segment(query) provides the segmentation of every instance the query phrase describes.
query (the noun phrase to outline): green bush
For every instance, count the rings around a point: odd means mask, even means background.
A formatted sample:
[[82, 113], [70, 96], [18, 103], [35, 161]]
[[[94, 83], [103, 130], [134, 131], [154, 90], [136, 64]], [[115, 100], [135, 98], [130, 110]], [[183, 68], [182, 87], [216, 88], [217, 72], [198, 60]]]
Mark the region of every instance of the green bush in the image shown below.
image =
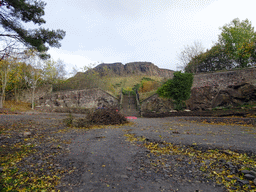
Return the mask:
[[157, 93], [160, 97], [171, 98], [175, 101], [175, 108], [179, 110], [180, 110], [185, 106], [184, 103], [187, 99], [189, 99], [191, 93], [191, 89], [193, 82], [193, 74], [187, 73], [175, 72], [174, 75], [173, 79], [170, 79], [161, 86], [157, 91]]

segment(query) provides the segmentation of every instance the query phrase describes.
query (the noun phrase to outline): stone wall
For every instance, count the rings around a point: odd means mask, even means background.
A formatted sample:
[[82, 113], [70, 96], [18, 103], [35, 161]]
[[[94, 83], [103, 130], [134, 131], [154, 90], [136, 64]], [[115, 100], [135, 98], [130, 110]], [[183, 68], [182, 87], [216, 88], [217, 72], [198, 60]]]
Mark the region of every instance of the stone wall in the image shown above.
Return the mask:
[[174, 108], [173, 103], [171, 99], [162, 98], [160, 97], [156, 94], [155, 94], [142, 101], [140, 107], [142, 115], [147, 112], [160, 112], [160, 113], [164, 112], [168, 112], [172, 109]]
[[[202, 73], [194, 75], [194, 79], [191, 92], [191, 97], [186, 103], [188, 109], [195, 110], [209, 110], [215, 107], [222, 106], [238, 106], [249, 102], [251, 103], [256, 102], [256, 68], [250, 68], [248, 69], [244, 69], [221, 72]], [[142, 112], [150, 111], [165, 112], [169, 111], [173, 109], [173, 103], [169, 100], [164, 99], [159, 97], [156, 94], [142, 101], [141, 108]]]
[[[254, 101], [256, 97], [256, 68], [248, 68], [250, 69], [245, 69], [211, 73], [202, 73], [194, 75], [194, 79], [191, 92], [191, 96], [187, 103], [187, 107], [192, 110], [204, 110], [220, 106], [232, 104], [242, 105], [245, 102]], [[114, 106], [118, 105], [118, 100], [117, 98], [102, 90], [97, 88], [93, 89], [70, 91], [59, 92], [48, 94], [51, 90], [51, 87], [47, 87], [43, 88], [37, 89], [35, 98], [36, 104], [42, 107], [50, 107], [61, 108], [68, 107], [91, 108], [105, 106]], [[141, 102], [141, 111], [149, 111], [166, 112], [173, 109], [173, 103], [169, 100], [164, 99], [159, 97], [155, 94]], [[31, 102], [31, 93], [25, 92], [20, 95], [20, 100], [24, 101]]]
[[99, 88], [95, 88], [91, 89], [79, 90], [68, 91], [56, 92], [43, 96], [39, 98], [38, 105], [37, 107], [46, 108], [87, 108], [108, 107], [113, 107], [118, 108], [119, 106], [119, 99]]
[[256, 100], [256, 68], [250, 68], [246, 69], [235, 70], [223, 72], [210, 73], [198, 74], [194, 76], [193, 87], [192, 85], [191, 95], [190, 99], [186, 102], [189, 109], [194, 110], [209, 110], [216, 107], [240, 106], [246, 103], [250, 103], [253, 104]]
[[230, 85], [234, 85], [242, 83], [240, 82], [245, 82], [249, 83], [253, 85], [256, 85], [256, 69], [254, 68], [250, 68], [248, 69], [242, 69], [222, 72], [208, 73], [202, 73], [194, 75], [194, 79], [192, 88], [199, 87], [211, 86], [212, 87], [218, 87], [218, 89], [224, 89], [228, 87]]
[[[35, 94], [35, 103], [38, 103], [39, 98], [51, 93], [52, 91], [52, 86], [50, 85], [43, 85], [45, 86], [41, 86], [37, 88], [36, 87]], [[24, 90], [18, 91], [17, 99], [20, 101], [27, 102], [27, 103], [31, 103], [32, 101], [32, 89], [26, 89], [28, 90]], [[7, 95], [6, 99], [9, 100], [15, 100], [15, 96], [13, 95]]]

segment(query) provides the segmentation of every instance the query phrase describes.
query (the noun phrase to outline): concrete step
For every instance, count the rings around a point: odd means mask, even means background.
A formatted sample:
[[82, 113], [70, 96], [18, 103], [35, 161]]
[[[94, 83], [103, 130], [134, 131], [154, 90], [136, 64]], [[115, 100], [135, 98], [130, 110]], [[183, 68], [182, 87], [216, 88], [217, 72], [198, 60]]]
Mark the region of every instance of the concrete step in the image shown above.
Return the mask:
[[134, 116], [138, 117], [140, 116], [139, 113], [136, 108], [136, 97], [134, 96], [130, 96], [130, 97], [126, 95], [124, 95], [122, 103], [122, 110], [120, 112], [126, 116]]

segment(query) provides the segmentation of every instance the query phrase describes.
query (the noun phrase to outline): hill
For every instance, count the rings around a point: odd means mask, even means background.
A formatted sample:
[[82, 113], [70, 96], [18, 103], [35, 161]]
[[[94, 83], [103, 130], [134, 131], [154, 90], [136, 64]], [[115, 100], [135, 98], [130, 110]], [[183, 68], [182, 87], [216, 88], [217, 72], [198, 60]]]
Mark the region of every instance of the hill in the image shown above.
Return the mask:
[[[121, 76], [134, 76], [142, 75], [153, 76], [157, 76], [165, 78], [172, 78], [173, 76], [174, 71], [167, 69], [161, 69], [154, 65], [153, 63], [149, 62], [132, 62], [124, 65], [122, 63], [118, 63], [106, 64], [104, 63], [100, 64], [91, 70], [97, 72], [101, 77], [104, 76], [108, 75]], [[90, 69], [89, 71], [85, 72], [85, 74], [91, 72]]]
[[[54, 91], [65, 90], [83, 89], [88, 88], [99, 87], [117, 96], [120, 92], [122, 88], [125, 89], [132, 89], [135, 85], [139, 86], [143, 86], [143, 84], [147, 79], [153, 82], [147, 84], [148, 89], [151, 91], [162, 84], [166, 80], [173, 77], [174, 71], [166, 69], [161, 69], [156, 66], [150, 62], [131, 62], [133, 63], [128, 63], [124, 65], [121, 63], [117, 63], [107, 64], [103, 63], [83, 73], [79, 71], [75, 76], [70, 78], [60, 86], [55, 88]], [[144, 92], [147, 90], [144, 87]]]

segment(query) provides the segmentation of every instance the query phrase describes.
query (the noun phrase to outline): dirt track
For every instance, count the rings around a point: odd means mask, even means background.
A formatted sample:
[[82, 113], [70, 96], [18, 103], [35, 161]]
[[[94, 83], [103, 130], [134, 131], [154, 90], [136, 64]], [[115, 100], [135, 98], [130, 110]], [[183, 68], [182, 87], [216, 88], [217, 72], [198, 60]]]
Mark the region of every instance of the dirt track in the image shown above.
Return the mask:
[[[225, 191], [222, 186], [218, 186], [212, 180], [208, 180], [203, 177], [199, 170], [195, 170], [198, 165], [190, 166], [185, 166], [186, 160], [176, 168], [172, 168], [177, 161], [178, 156], [164, 156], [166, 160], [165, 165], [162, 166], [152, 167], [152, 162], [157, 162], [160, 158], [154, 156], [140, 143], [133, 144], [126, 140], [125, 134], [131, 134], [136, 137], [143, 136], [150, 142], [165, 142], [190, 146], [196, 144], [198, 148], [202, 147], [203, 149], [214, 148], [221, 148], [248, 152], [251, 154], [256, 154], [256, 131], [255, 127], [247, 127], [235, 125], [214, 125], [184, 121], [182, 117], [167, 117], [165, 118], [140, 118], [129, 121], [134, 122], [134, 125], [118, 127], [112, 126], [105, 126], [104, 128], [89, 130], [82, 130], [72, 129], [65, 133], [56, 133], [62, 136], [62, 140], [70, 140], [71, 144], [66, 144], [64, 148], [69, 148], [68, 153], [57, 156], [55, 160], [62, 167], [76, 167], [75, 171], [62, 177], [61, 182], [56, 188], [62, 191], [178, 191], [190, 192], [199, 191]], [[65, 127], [59, 121], [66, 117], [66, 114], [26, 114], [22, 115], [0, 115], [0, 123], [9, 123], [21, 120], [30, 120], [44, 123], [45, 124], [56, 124], [57, 120], [61, 127]]]

